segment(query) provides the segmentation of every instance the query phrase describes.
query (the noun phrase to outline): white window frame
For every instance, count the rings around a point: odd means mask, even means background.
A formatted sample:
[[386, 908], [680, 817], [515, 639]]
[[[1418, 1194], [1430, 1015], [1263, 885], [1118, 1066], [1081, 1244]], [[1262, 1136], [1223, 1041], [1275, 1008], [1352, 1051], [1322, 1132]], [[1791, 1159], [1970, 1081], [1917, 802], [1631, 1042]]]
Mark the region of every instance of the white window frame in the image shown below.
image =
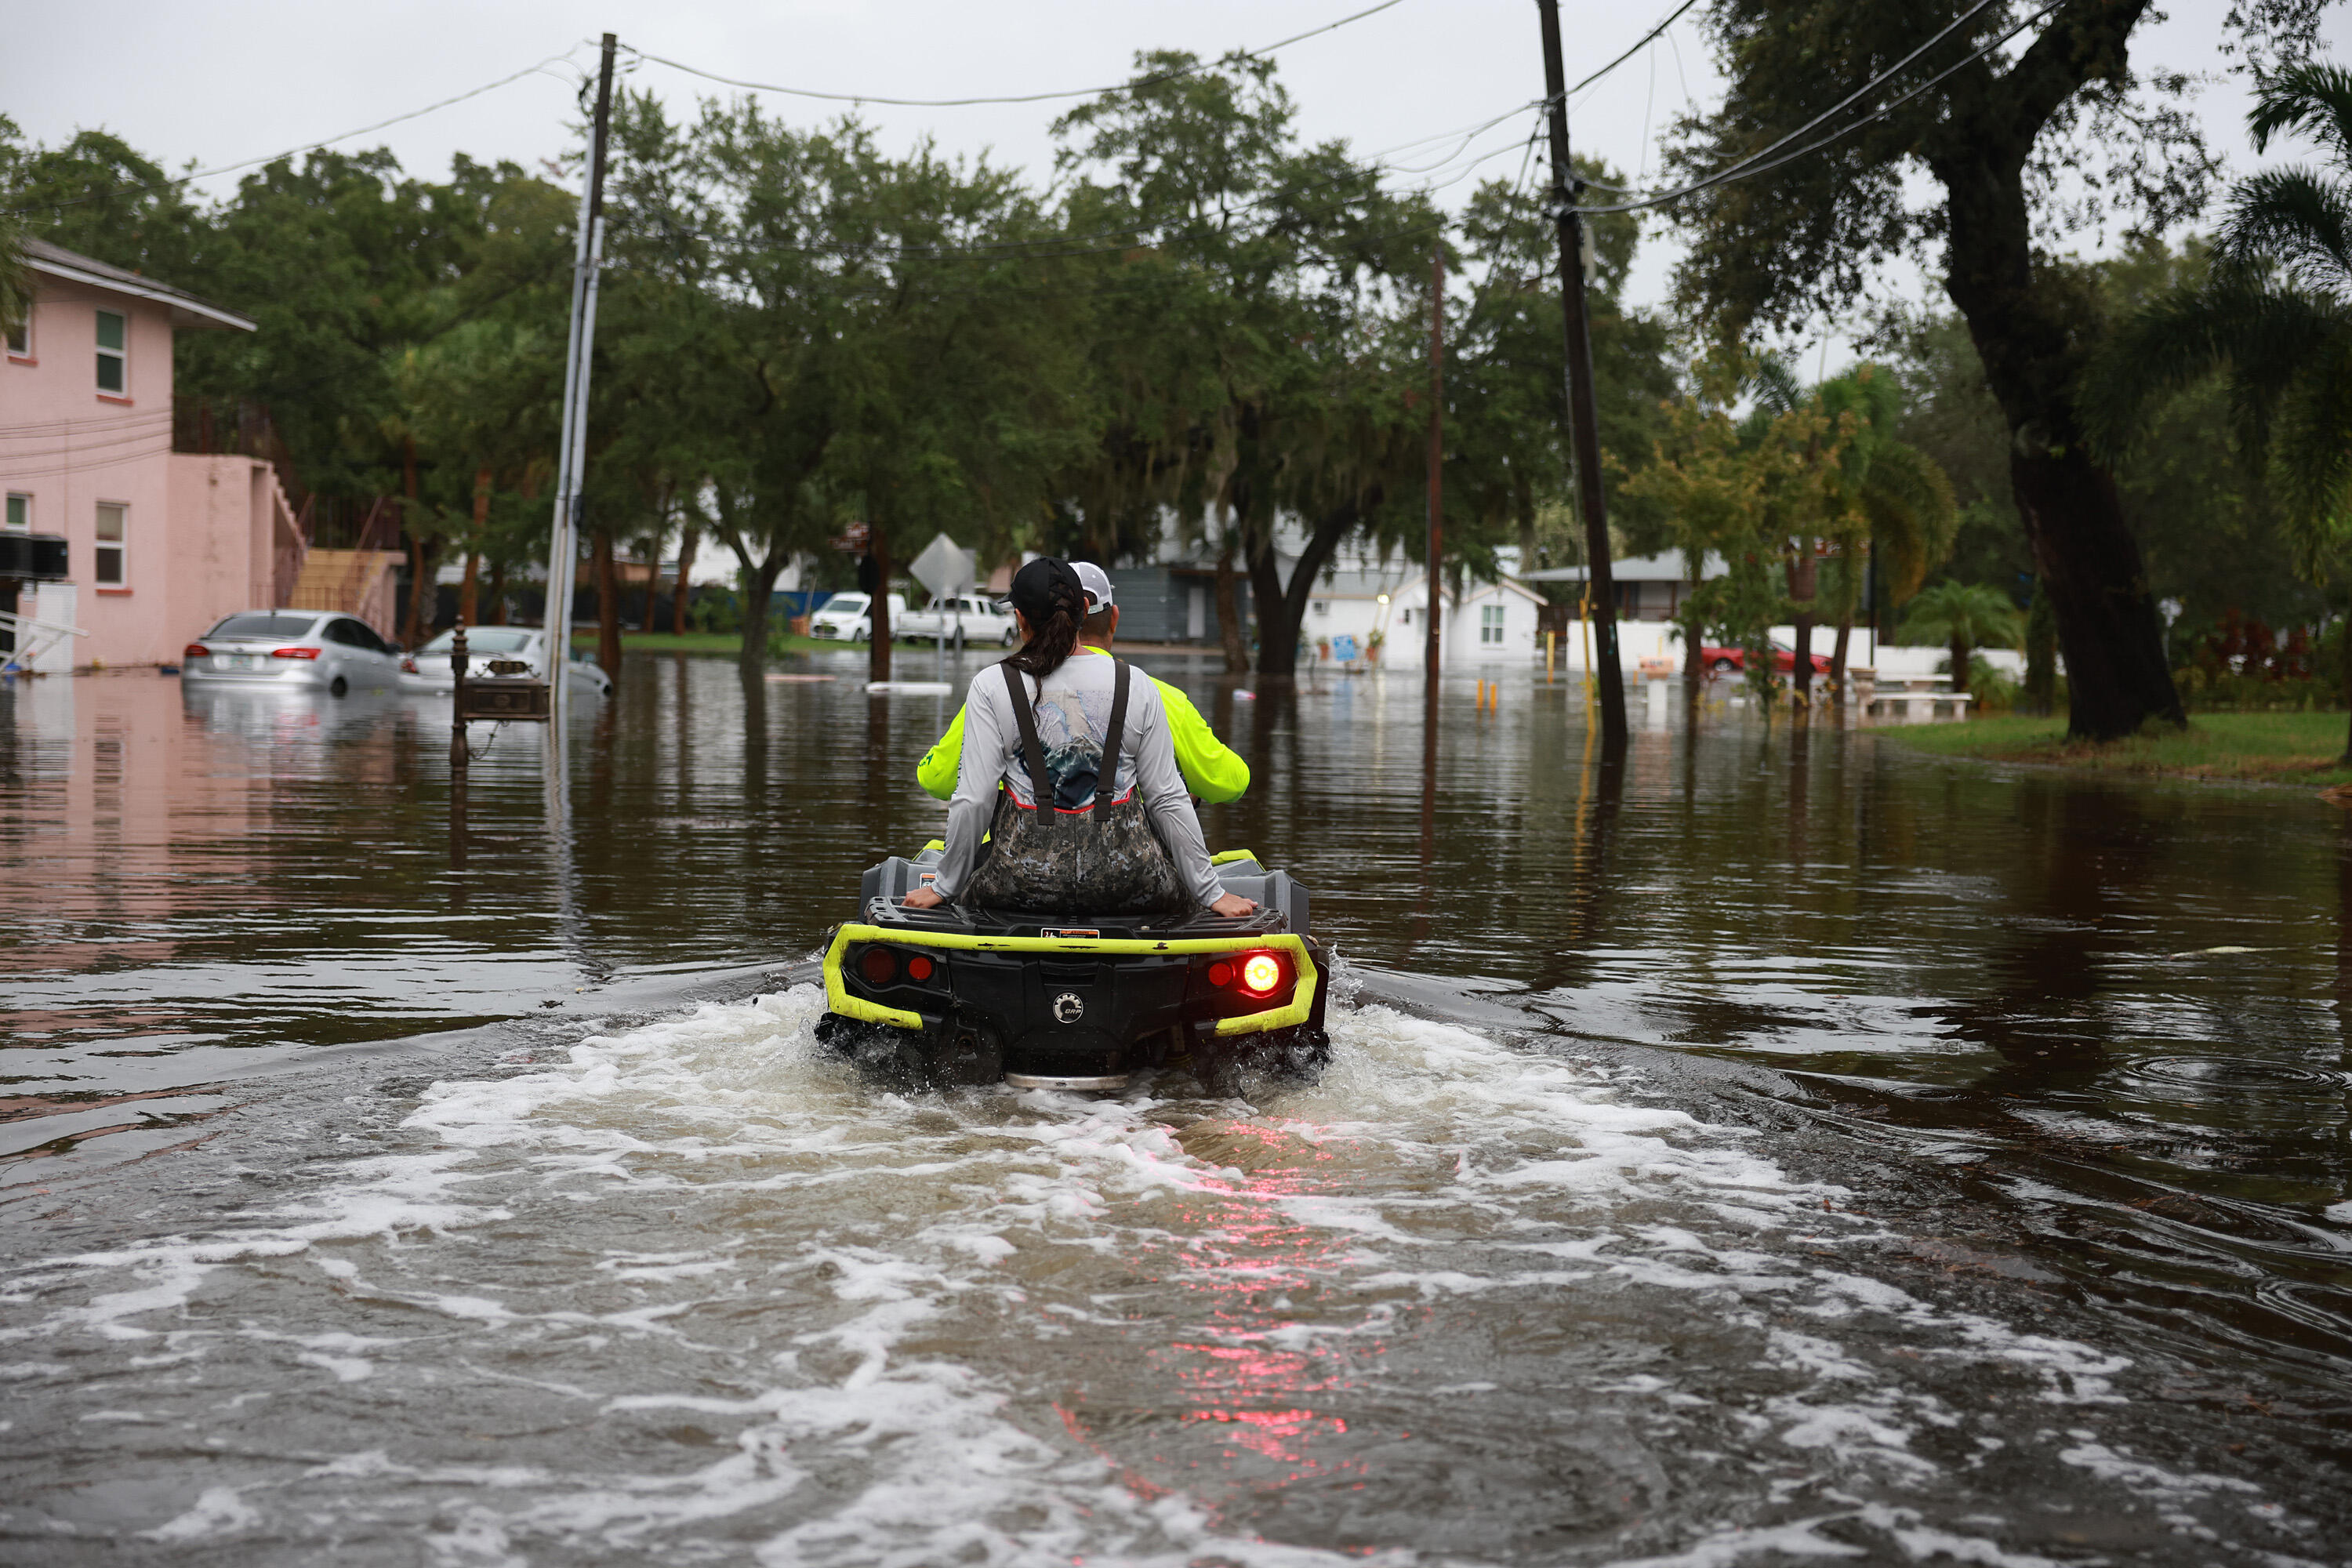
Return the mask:
[[[93, 367], [95, 389], [100, 396], [128, 400], [131, 395], [129, 366], [131, 317], [127, 310], [114, 310], [100, 307], [95, 309], [93, 318], [93, 338], [97, 361]], [[100, 321], [110, 314], [121, 322], [121, 348], [118, 350], [104, 348], [98, 331]], [[97, 367], [110, 356], [119, 365], [120, 387], [110, 390], [105, 386]]]
[[[93, 524], [92, 584], [100, 589], [127, 588], [131, 586], [128, 567], [130, 538], [129, 515], [131, 509], [129, 503], [101, 500], [96, 503]], [[110, 509], [116, 512], [121, 525], [121, 536], [115, 541], [105, 540], [98, 533], [105, 512]], [[110, 550], [117, 552], [117, 576], [110, 581], [102, 575], [101, 559], [103, 552]]]
[[1499, 645], [1505, 641], [1507, 607], [1501, 605], [1481, 605], [1480, 626], [1480, 641], [1483, 646]]
[[30, 532], [33, 523], [34, 498], [31, 492], [8, 491], [5, 495], [9, 511], [17, 510], [16, 503], [21, 502], [22, 521], [10, 521], [5, 511], [0, 511], [0, 530], [15, 532]]

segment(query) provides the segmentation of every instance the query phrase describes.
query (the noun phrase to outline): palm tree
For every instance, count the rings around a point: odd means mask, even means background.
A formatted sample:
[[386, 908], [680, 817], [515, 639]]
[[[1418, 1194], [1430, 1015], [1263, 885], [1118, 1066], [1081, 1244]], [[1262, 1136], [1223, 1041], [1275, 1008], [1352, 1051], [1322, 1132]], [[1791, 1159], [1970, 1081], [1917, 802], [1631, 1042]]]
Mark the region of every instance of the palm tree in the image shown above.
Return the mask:
[[1896, 605], [1916, 595], [1927, 574], [1948, 557], [1957, 532], [1958, 513], [1948, 477], [1935, 460], [1894, 435], [1900, 411], [1900, 391], [1894, 377], [1876, 366], [1864, 365], [1816, 389], [1824, 408], [1855, 416], [1853, 439], [1843, 455], [1839, 480], [1842, 516], [1830, 533], [1838, 549], [1832, 590], [1837, 625], [1830, 680], [1843, 688], [1853, 626], [1863, 586], [1862, 559], [1864, 546], [1880, 569], [1878, 587]]
[[[2236, 439], [2249, 460], [2266, 461], [2284, 511], [2300, 568], [2316, 583], [2344, 573], [2352, 552], [2352, 70], [2307, 63], [2282, 71], [2263, 83], [2249, 127], [2258, 152], [2279, 132], [2298, 132], [2319, 142], [2330, 167], [2271, 169], [2239, 184], [2222, 228], [2215, 264], [2205, 280], [2176, 288], [2125, 323], [2090, 364], [2079, 399], [2092, 441], [2114, 454], [2127, 447], [2163, 399], [2218, 371], [2228, 374]], [[2352, 637], [2347, 637], [2344, 676], [2347, 703], [2352, 703]], [[2345, 762], [2352, 765], [2352, 729], [2348, 729]]]
[[1969, 691], [1970, 661], [1975, 648], [1994, 646], [2015, 647], [2022, 634], [2022, 616], [2004, 595], [1992, 587], [1946, 581], [1916, 595], [1904, 623], [1905, 640], [1916, 643], [1946, 643], [1949, 647], [1954, 691]]

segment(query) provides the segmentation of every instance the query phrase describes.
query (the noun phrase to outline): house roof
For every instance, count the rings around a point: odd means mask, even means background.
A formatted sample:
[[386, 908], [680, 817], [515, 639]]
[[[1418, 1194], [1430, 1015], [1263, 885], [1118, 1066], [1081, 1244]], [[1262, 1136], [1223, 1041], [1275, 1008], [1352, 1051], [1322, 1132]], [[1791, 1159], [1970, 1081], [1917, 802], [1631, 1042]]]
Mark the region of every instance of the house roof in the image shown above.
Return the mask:
[[[1611, 563], [1611, 575], [1615, 582], [1688, 582], [1685, 559], [1682, 552], [1675, 551], [1651, 555], [1623, 558]], [[1582, 583], [1587, 580], [1587, 569], [1583, 564], [1527, 572], [1520, 576], [1529, 582]], [[1710, 552], [1704, 555], [1702, 579], [1715, 579], [1727, 574], [1727, 566], [1721, 554]]]
[[28, 268], [33, 271], [164, 304], [171, 310], [173, 326], [182, 328], [226, 328], [251, 331], [257, 330], [255, 322], [179, 289], [38, 239], [27, 238], [21, 243]]

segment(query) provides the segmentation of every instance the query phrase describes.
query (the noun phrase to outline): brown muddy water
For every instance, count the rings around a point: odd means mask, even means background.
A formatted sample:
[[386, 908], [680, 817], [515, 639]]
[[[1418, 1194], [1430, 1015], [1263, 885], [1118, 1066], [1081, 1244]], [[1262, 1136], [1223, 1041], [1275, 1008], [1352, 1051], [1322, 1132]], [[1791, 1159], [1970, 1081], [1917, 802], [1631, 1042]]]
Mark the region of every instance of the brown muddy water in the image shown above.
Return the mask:
[[836, 680], [743, 683], [729, 661], [632, 658], [615, 698], [573, 727], [570, 826], [549, 831], [539, 733], [478, 733], [462, 866], [452, 865], [445, 702], [206, 693], [133, 673], [0, 688], [0, 1560], [12, 1563], [2338, 1563], [2351, 1559], [2352, 818], [2301, 794], [2088, 780], [1925, 760], [1868, 733], [1659, 714], [1619, 770], [1591, 761], [1580, 691], [1514, 674], [1490, 717], [1449, 689], [1429, 780], [1419, 679], [1333, 677], [1249, 700], [1181, 658], [1140, 661], [1188, 688], [1256, 771], [1245, 801], [1203, 814], [1213, 846], [1250, 847], [1304, 879], [1341, 961], [1329, 1072], [1219, 1100], [1174, 1073], [1108, 1100], [1000, 1090], [909, 1095], [861, 1080], [814, 1047], [818, 996], [783, 976], [850, 908], [861, 868], [933, 835], [944, 816], [911, 777], [950, 703], [864, 695], [860, 658], [794, 664]]

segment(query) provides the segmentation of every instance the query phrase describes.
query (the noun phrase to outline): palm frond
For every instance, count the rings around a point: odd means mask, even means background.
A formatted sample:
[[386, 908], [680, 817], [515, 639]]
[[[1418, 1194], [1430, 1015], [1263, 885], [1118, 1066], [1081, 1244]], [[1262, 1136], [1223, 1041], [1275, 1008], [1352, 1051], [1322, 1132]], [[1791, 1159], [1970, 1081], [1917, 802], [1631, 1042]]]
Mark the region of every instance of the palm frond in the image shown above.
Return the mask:
[[2341, 295], [2352, 289], [2352, 192], [2344, 183], [2304, 168], [2263, 171], [2240, 183], [2220, 237], [2220, 252], [2230, 267], [2258, 271], [2273, 265], [2307, 289]]
[[1872, 529], [1872, 546], [1880, 563], [1882, 583], [1892, 603], [1900, 603], [1916, 593], [1927, 574], [1948, 557], [1958, 529], [1958, 514], [1950, 480], [1942, 467], [1920, 450], [1905, 443], [1888, 442], [1874, 454], [1860, 498]]
[[2251, 454], [2264, 449], [2272, 410], [2318, 344], [2352, 339], [2352, 313], [2335, 302], [2234, 268], [2161, 295], [2113, 332], [2087, 366], [2078, 391], [2078, 408], [2093, 447], [2111, 459], [2127, 450], [2152, 410], [2174, 395], [2224, 368], [2232, 373], [2232, 405], [2240, 439]]
[[2319, 141], [2336, 153], [2338, 161], [2352, 161], [2352, 70], [2328, 64], [2308, 62], [2283, 69], [2262, 83], [2255, 109], [2249, 117], [2249, 131], [2257, 151], [2266, 151], [2269, 139], [2283, 132], [2292, 131]]
[[2340, 345], [2319, 356], [2280, 401], [2271, 472], [2285, 506], [2287, 532], [2301, 571], [2316, 582], [2324, 577], [2328, 563], [2352, 546], [2352, 352]]

